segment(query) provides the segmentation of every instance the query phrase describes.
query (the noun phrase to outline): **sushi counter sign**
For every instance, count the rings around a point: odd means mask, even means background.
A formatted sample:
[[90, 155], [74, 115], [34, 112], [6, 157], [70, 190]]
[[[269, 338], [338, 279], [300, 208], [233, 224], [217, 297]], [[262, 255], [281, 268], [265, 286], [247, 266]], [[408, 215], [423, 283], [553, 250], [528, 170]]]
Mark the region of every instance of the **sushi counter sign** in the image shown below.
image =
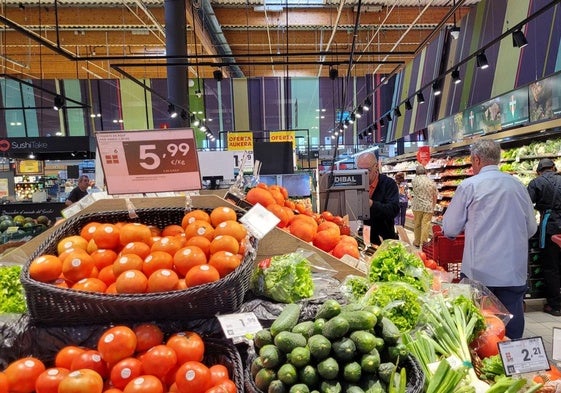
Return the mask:
[[192, 129], [176, 129], [172, 130], [112, 132], [100, 132], [96, 134], [98, 152], [106, 180], [107, 189], [110, 194], [121, 194], [197, 190], [201, 188], [198, 159], [194, 137]]

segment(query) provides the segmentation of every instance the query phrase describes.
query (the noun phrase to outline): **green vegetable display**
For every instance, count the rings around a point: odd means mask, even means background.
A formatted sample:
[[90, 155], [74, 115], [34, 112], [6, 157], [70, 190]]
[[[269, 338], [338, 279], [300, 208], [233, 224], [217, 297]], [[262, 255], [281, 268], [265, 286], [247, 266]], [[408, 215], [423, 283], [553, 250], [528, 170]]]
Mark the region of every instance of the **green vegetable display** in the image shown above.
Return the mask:
[[420, 291], [425, 292], [429, 290], [431, 282], [431, 277], [424, 265], [420, 257], [408, 251], [403, 243], [397, 240], [384, 240], [371, 259], [369, 269], [368, 276], [369, 282], [390, 282], [399, 281], [408, 283]]
[[268, 297], [278, 302], [287, 303], [293, 303], [299, 300], [312, 297], [314, 293], [314, 284], [312, 278], [312, 273], [310, 263], [302, 254], [295, 252], [287, 254], [271, 257], [260, 262], [253, 272], [250, 283], [252, 289], [256, 294]]
[[23, 287], [20, 280], [21, 266], [17, 265], [9, 266], [0, 267], [0, 313], [24, 313], [27, 309]]

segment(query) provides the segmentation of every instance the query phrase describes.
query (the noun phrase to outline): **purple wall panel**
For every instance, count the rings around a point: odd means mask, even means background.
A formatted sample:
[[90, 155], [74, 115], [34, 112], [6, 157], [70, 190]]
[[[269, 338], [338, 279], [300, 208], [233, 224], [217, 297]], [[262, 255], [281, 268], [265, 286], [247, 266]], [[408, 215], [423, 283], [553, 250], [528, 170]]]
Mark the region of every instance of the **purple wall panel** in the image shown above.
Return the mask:
[[263, 80], [260, 78], [253, 78], [247, 80], [248, 93], [248, 101], [250, 129], [253, 130], [264, 130], [262, 103], [263, 98], [261, 93]]
[[263, 88], [264, 128], [266, 130], [280, 130], [282, 122], [280, 118], [281, 115], [280, 88], [281, 79], [269, 77], [270, 78], [263, 78]]

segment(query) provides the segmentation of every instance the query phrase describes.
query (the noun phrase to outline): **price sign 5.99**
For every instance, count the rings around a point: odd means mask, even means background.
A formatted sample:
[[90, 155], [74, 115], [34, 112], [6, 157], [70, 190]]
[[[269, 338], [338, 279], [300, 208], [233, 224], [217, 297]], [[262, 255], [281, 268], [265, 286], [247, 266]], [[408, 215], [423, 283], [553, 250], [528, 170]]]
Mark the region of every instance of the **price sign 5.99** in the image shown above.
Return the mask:
[[98, 153], [103, 169], [108, 192], [112, 194], [145, 193], [194, 190], [202, 188], [196, 146], [192, 129], [179, 129], [177, 130], [137, 131], [110, 133], [103, 132], [96, 134]]
[[189, 160], [190, 156], [190, 152], [195, 150], [194, 140], [177, 140], [171, 141], [153, 140], [151, 141], [139, 141], [123, 142], [123, 146], [129, 174], [134, 175], [145, 174], [191, 172], [198, 169], [196, 160]]

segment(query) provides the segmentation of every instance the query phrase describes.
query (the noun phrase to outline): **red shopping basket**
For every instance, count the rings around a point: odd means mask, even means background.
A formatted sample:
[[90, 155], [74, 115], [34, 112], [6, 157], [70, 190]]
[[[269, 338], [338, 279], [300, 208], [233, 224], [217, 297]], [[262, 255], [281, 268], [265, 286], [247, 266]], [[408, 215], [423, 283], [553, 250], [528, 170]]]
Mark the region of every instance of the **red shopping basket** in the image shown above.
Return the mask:
[[461, 263], [463, 254], [464, 242], [464, 235], [460, 235], [453, 239], [449, 239], [443, 235], [440, 226], [435, 225], [433, 228], [433, 236], [431, 240], [423, 245], [422, 249], [429, 259], [433, 259], [437, 264], [441, 266], [447, 271], [453, 274], [453, 281], [457, 283], [460, 279]]

